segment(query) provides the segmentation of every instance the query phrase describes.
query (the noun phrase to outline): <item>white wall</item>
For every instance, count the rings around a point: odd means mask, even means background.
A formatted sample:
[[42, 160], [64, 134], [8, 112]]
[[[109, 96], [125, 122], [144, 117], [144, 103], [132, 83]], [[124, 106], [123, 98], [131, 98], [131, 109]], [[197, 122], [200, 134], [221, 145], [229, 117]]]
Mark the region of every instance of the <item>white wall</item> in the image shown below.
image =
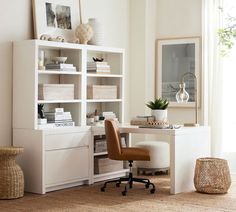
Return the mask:
[[31, 9], [31, 5], [30, 0], [2, 0], [0, 10], [1, 17], [0, 22], [1, 27], [0, 40], [0, 101], [1, 99], [0, 108], [1, 113], [0, 124], [0, 146], [9, 145], [11, 144], [11, 138], [12, 102], [12, 41], [19, 40], [28, 39], [32, 37], [32, 30]]
[[[131, 40], [130, 52], [131, 60], [130, 67], [131, 71], [130, 78], [130, 95], [131, 99], [130, 104], [131, 109], [130, 113], [133, 118], [137, 115], [146, 115], [150, 114], [150, 110], [145, 105], [146, 102], [153, 99], [155, 88], [154, 83], [155, 79], [154, 79], [157, 63], [155, 53], [155, 41], [159, 38], [181, 37], [194, 36], [201, 36], [201, 1], [197, 0], [175, 0], [177, 1], [169, 0], [131, 0], [130, 11], [131, 23], [130, 42]], [[194, 122], [194, 109], [183, 108], [179, 109], [173, 108], [169, 108], [168, 113], [169, 121], [173, 123]]]
[[[156, 39], [161, 38], [182, 37], [201, 36], [201, 0], [179, 0], [175, 1], [171, 0], [157, 0], [156, 9]], [[190, 109], [184, 108], [180, 109], [174, 108], [169, 108], [168, 113], [169, 121], [173, 123], [194, 122], [194, 109]]]
[[[1, 99], [0, 108], [1, 113], [0, 124], [0, 146], [9, 145], [11, 144], [12, 104], [12, 41], [28, 39], [33, 38], [33, 34], [31, 4], [31, 0], [1, 0], [0, 12], [1, 16], [0, 23], [1, 27], [0, 40], [0, 101]], [[127, 79], [129, 75], [128, 71], [129, 41], [129, 1], [125, 0], [82, 0], [82, 8], [84, 21], [91, 17], [98, 18], [104, 27], [105, 45], [124, 48], [126, 49]], [[128, 101], [129, 99], [129, 93], [127, 92], [125, 97], [127, 101], [126, 108], [126, 115], [129, 111]], [[128, 79], [126, 85], [126, 90], [129, 90]]]

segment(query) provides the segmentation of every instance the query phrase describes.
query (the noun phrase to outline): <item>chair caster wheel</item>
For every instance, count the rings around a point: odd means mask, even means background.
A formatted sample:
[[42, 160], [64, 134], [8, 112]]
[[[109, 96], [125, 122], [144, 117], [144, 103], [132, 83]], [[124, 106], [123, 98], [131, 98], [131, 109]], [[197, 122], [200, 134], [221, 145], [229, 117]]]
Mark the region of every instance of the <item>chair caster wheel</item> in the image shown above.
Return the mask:
[[155, 193], [155, 188], [154, 188], [150, 190], [150, 193], [153, 194]]
[[105, 188], [103, 186], [101, 189], [101, 192], [105, 192]]
[[126, 191], [122, 191], [122, 195], [125, 196], [126, 196], [127, 192]]
[[116, 187], [120, 187], [120, 183], [116, 183]]
[[146, 183], [145, 186], [146, 189], [148, 189], [150, 185], [149, 183]]

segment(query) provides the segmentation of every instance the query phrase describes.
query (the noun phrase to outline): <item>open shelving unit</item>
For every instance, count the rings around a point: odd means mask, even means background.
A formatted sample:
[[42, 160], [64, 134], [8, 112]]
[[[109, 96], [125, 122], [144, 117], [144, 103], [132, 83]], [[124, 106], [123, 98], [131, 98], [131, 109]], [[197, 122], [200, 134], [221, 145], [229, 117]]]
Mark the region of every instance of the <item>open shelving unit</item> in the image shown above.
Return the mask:
[[[25, 152], [19, 162], [24, 171], [26, 182], [26, 191], [37, 193], [45, 193], [45, 192], [87, 183], [91, 183], [116, 177], [124, 176], [127, 171], [127, 168], [99, 175], [95, 175], [93, 169], [95, 157], [108, 154], [104, 152], [97, 154], [93, 152], [93, 132], [91, 126], [87, 125], [86, 115], [92, 113], [96, 110], [100, 112], [113, 111], [121, 124], [124, 120], [124, 61], [125, 53], [123, 49], [98, 46], [74, 44], [37, 40], [27, 40], [14, 43], [14, 51], [13, 92], [13, 145], [24, 146]], [[52, 111], [56, 108], [64, 108], [64, 112], [70, 112], [75, 126], [71, 127], [41, 128], [38, 124], [38, 104], [44, 104], [44, 108], [45, 112]], [[38, 94], [38, 88], [39, 84], [74, 84], [74, 99], [39, 99]], [[40, 51], [44, 51], [46, 64], [51, 62], [52, 57], [56, 57], [63, 56], [68, 58], [66, 62], [75, 66], [77, 71], [45, 70], [39, 70], [38, 63]], [[87, 99], [87, 85], [108, 85], [117, 86], [117, 99]], [[110, 65], [111, 72], [107, 73], [95, 73], [87, 72], [87, 62], [91, 62], [93, 57], [102, 58]], [[100, 133], [104, 135], [104, 131]], [[63, 170], [63, 174], [59, 174]]]

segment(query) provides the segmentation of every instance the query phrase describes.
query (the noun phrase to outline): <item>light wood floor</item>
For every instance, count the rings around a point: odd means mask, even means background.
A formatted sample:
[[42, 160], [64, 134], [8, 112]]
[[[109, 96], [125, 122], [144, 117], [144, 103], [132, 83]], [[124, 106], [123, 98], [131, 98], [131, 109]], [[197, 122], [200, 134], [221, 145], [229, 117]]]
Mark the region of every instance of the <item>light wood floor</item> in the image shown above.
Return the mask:
[[66, 212], [81, 212], [85, 211], [108, 212], [122, 211], [126, 212], [130, 211], [135, 212], [140, 211], [144, 212], [148, 211], [163, 212], [167, 211], [170, 212], [184, 211], [189, 212], [223, 212], [236, 211], [236, 181], [233, 181], [230, 189], [228, 193], [223, 195], [212, 195], [202, 194], [195, 192], [184, 193], [176, 195], [169, 195], [169, 178], [166, 176], [158, 176], [152, 177], [148, 176], [155, 184], [158, 190], [155, 194], [151, 194], [140, 185], [135, 185], [133, 189], [129, 191], [127, 196], [121, 196], [122, 186], [116, 189], [115, 185], [108, 188], [105, 193], [101, 192], [100, 191], [101, 184], [95, 184], [91, 186], [82, 186], [48, 193], [45, 195], [38, 195], [26, 193], [24, 197], [16, 200], [0, 200], [0, 211], [3, 212], [35, 211]]

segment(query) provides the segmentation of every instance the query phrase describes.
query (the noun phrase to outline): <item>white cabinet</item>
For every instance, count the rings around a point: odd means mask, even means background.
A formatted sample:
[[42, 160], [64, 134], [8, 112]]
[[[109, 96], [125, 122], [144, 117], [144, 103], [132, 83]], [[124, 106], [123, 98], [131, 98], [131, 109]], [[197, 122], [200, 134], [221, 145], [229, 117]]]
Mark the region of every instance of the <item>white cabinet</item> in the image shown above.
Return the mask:
[[[86, 115], [99, 111], [99, 113], [110, 111], [114, 112], [120, 123], [124, 122], [124, 60], [125, 54], [123, 49], [97, 46], [36, 40], [14, 42], [13, 75], [13, 145], [24, 147], [24, 152], [18, 160], [24, 172], [25, 178], [25, 190], [31, 192], [43, 194], [45, 192], [87, 183], [90, 184], [96, 181], [112, 178], [118, 176], [124, 175], [126, 171], [122, 170], [117, 174], [107, 173], [105, 178], [100, 176], [99, 179], [93, 173], [93, 162], [94, 158], [93, 147], [93, 140], [91, 126], [87, 126]], [[49, 125], [41, 126], [38, 125], [38, 105], [43, 103], [45, 112], [53, 111], [57, 108], [64, 108], [65, 112], [70, 112], [75, 127], [50, 127]], [[56, 87], [62, 87], [66, 84], [73, 84], [74, 92], [74, 98], [69, 99], [55, 98], [50, 95], [50, 100], [40, 98], [38, 94], [38, 88], [40, 84], [50, 85], [61, 84]], [[68, 58], [66, 62], [76, 67], [76, 71], [50, 70], [38, 70], [38, 58], [42, 51], [45, 53], [45, 63], [50, 62], [53, 57], [64, 56]], [[117, 90], [117, 99], [87, 99], [87, 87], [92, 85], [101, 85], [116, 86]], [[87, 64], [95, 58], [103, 58], [110, 66], [110, 73], [87, 72]]]
[[89, 171], [88, 162], [86, 163], [89, 159], [88, 157], [89, 153], [88, 147], [80, 147], [76, 148], [68, 149], [63, 149], [51, 151], [46, 151], [45, 156], [45, 174], [46, 172], [45, 182], [46, 186], [50, 186], [59, 184], [67, 182], [74, 182], [80, 180], [87, 180], [89, 177]]
[[24, 146], [24, 153], [19, 157], [18, 161], [24, 172], [25, 180], [25, 190], [29, 192], [44, 194], [45, 192], [73, 186], [80, 185], [85, 183], [88, 184], [92, 182], [90, 151], [91, 151], [91, 147], [90, 143], [91, 139], [91, 132], [90, 127], [75, 127], [70, 129], [48, 130], [15, 129], [13, 129], [13, 138], [15, 146]]

